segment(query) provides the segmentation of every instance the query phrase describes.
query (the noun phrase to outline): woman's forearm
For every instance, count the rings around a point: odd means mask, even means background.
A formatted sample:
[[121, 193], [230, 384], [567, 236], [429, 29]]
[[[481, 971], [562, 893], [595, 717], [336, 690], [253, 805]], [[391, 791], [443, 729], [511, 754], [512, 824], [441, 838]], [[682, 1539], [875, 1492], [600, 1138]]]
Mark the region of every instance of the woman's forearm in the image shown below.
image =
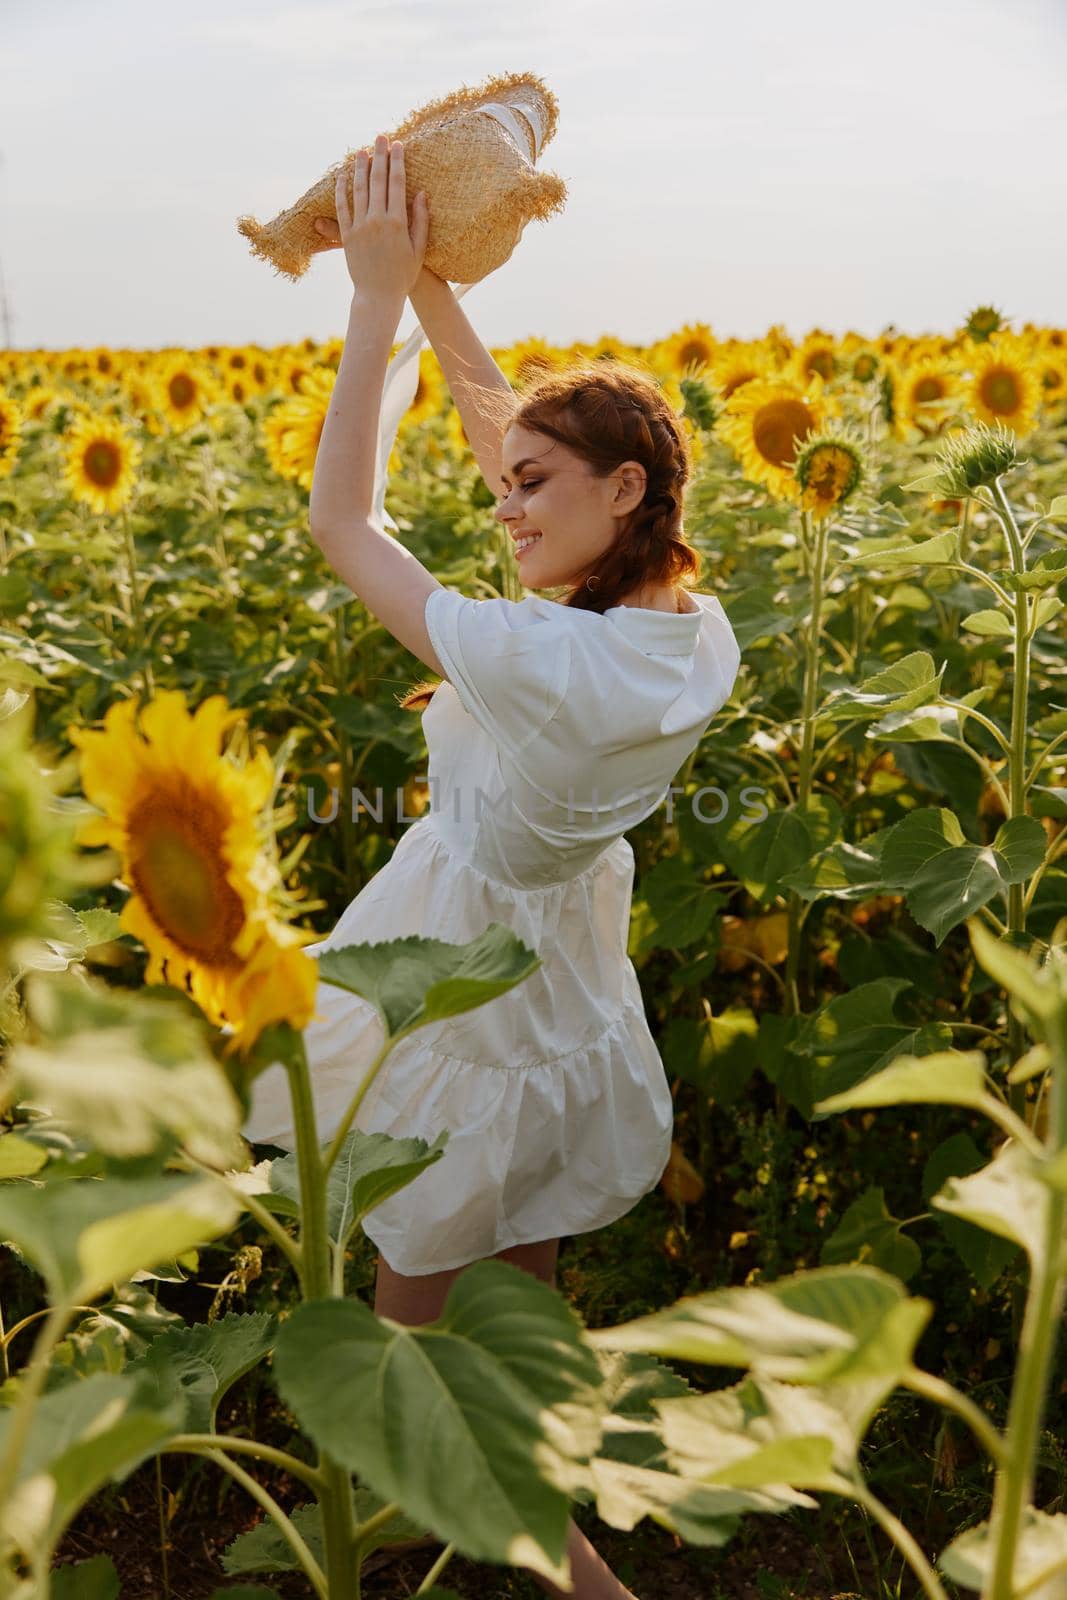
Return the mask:
[[413, 309], [441, 365], [483, 478], [496, 496], [502, 493], [501, 445], [504, 431], [499, 419], [486, 415], [478, 396], [465, 379], [510, 398], [515, 397], [509, 381], [480, 340], [447, 282], [423, 269], [409, 294]]
[[343, 351], [316, 455], [309, 507], [309, 527], [316, 536], [372, 519], [380, 417], [384, 378], [405, 297], [361, 294], [354, 292]]

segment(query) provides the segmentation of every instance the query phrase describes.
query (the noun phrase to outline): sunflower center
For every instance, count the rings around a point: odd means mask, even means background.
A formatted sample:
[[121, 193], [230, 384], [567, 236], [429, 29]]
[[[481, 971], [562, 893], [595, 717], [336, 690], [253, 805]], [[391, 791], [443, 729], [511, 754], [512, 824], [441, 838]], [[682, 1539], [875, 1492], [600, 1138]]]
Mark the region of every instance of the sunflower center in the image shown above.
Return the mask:
[[830, 446], [816, 451], [809, 466], [808, 477], [808, 486], [820, 502], [830, 505], [836, 502], [849, 482], [854, 466], [852, 459], [846, 452], [835, 446]]
[[805, 360], [804, 367], [807, 374], [817, 373], [825, 380], [831, 379], [834, 374], [834, 359], [831, 351], [824, 349], [811, 352]]
[[795, 457], [795, 438], [803, 439], [811, 430], [814, 424], [812, 413], [802, 401], [789, 398], [780, 398], [763, 405], [756, 414], [753, 424], [753, 441], [758, 452], [767, 461], [777, 466], [792, 463]]
[[866, 382], [873, 376], [876, 369], [875, 359], [869, 353], [863, 353], [856, 359], [853, 369], [854, 376], [858, 381]]
[[215, 967], [234, 964], [232, 949], [246, 918], [242, 900], [227, 879], [222, 851], [220, 818], [189, 792], [161, 793], [158, 789], [131, 812], [128, 831], [139, 847], [131, 868], [133, 886], [157, 924], [184, 954]]
[[913, 391], [913, 399], [916, 404], [928, 403], [943, 398], [945, 391], [944, 380], [931, 374], [920, 379], [915, 385]]
[[184, 373], [180, 373], [173, 376], [168, 383], [168, 391], [171, 402], [178, 409], [186, 408], [192, 404], [196, 396], [196, 386], [191, 377]]
[[682, 345], [678, 353], [680, 364], [684, 367], [690, 364], [703, 364], [707, 362], [710, 353], [707, 346], [702, 342], [694, 340], [689, 340]]
[[91, 442], [85, 452], [83, 462], [85, 474], [94, 485], [101, 488], [111, 488], [117, 481], [120, 474], [122, 462], [121, 452], [112, 441], [98, 439]]
[[723, 384], [722, 391], [722, 396], [725, 401], [741, 386], [756, 376], [754, 370], [741, 369]]
[[983, 376], [980, 386], [981, 398], [989, 410], [999, 414], [1010, 415], [1018, 409], [1020, 402], [1020, 392], [1017, 377], [1010, 369], [999, 367], [991, 367]]

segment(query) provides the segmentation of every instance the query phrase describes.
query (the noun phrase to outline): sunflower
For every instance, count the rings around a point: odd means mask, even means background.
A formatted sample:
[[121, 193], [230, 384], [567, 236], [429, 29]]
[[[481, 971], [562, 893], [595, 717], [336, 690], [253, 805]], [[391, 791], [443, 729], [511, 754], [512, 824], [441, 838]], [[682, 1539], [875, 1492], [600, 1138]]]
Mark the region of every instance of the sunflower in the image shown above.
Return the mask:
[[158, 395], [155, 385], [140, 372], [134, 371], [125, 375], [123, 383], [128, 408], [146, 432], [154, 436], [160, 436], [165, 429], [157, 411]]
[[47, 413], [59, 397], [57, 389], [46, 384], [41, 384], [29, 390], [24, 398], [24, 410], [26, 419], [35, 422], [43, 422]]
[[794, 471], [801, 493], [801, 503], [818, 521], [840, 508], [860, 484], [863, 474], [863, 457], [855, 439], [844, 431], [811, 434], [797, 454]]
[[207, 408], [217, 396], [214, 386], [205, 368], [181, 355], [167, 359], [157, 372], [158, 410], [173, 430], [182, 431], [201, 421]]
[[79, 825], [78, 843], [112, 847], [121, 857], [120, 877], [132, 892], [119, 917], [122, 928], [142, 941], [149, 953], [145, 981], [186, 989], [212, 1023], [235, 1030], [226, 1052], [247, 1051], [264, 1025], [282, 1020], [301, 1030], [312, 1018], [317, 982], [317, 964], [297, 948], [313, 939], [278, 918], [273, 901], [281, 882], [278, 866], [262, 848], [260, 815], [273, 793], [275, 776], [272, 758], [262, 749], [242, 765], [219, 751], [220, 737], [246, 713], [228, 709], [224, 696], [211, 696], [190, 716], [181, 691], [162, 691], [145, 706], [136, 729], [137, 702], [120, 700], [108, 709], [103, 731], [67, 727], [67, 737], [80, 751], [83, 794], [104, 813]]
[[699, 323], [685, 325], [658, 348], [657, 354], [666, 364], [667, 370], [678, 377], [703, 374], [710, 365], [718, 348], [718, 343], [707, 324]]
[[133, 494], [141, 452], [140, 446], [117, 419], [97, 414], [79, 417], [68, 433], [64, 477], [67, 490], [73, 499], [88, 505], [96, 514], [112, 514], [126, 506]]
[[13, 472], [20, 446], [22, 426], [22, 412], [16, 401], [0, 391], [0, 478], [7, 476]]
[[958, 405], [961, 393], [961, 377], [957, 365], [942, 355], [923, 354], [913, 361], [887, 363], [893, 374], [894, 430], [899, 438], [908, 439], [912, 428], [927, 436], [939, 433], [949, 415]]
[[310, 376], [314, 370], [310, 364], [302, 358], [294, 356], [286, 356], [279, 362], [277, 374], [277, 383], [282, 392], [288, 394], [301, 394], [304, 380]]
[[780, 379], [755, 379], [743, 385], [729, 400], [717, 426], [721, 435], [739, 456], [747, 479], [764, 485], [779, 499], [798, 499], [800, 492], [793, 470], [797, 444], [826, 423], [832, 407], [823, 394], [822, 380], [816, 375], [806, 389]]
[[986, 342], [996, 333], [1004, 327], [1003, 314], [994, 306], [980, 306], [971, 312], [962, 330], [974, 343]]
[[971, 411], [977, 419], [991, 424], [1000, 421], [1020, 435], [1026, 435], [1033, 427], [1042, 393], [1041, 380], [1031, 351], [1025, 342], [1011, 334], [994, 333], [987, 341], [975, 347], [969, 359], [971, 376], [966, 387], [966, 398]]
[[770, 379], [776, 370], [774, 360], [761, 342], [737, 343], [731, 348], [722, 350], [713, 358], [710, 369], [710, 375], [722, 400], [726, 401], [744, 384], [756, 378]]
[[801, 387], [806, 387], [812, 376], [816, 374], [828, 383], [835, 375], [838, 364], [836, 339], [817, 330], [813, 330], [797, 348], [783, 370], [783, 375]]
[[870, 341], [859, 335], [849, 333], [841, 343], [839, 350], [841, 368], [846, 377], [853, 383], [864, 385], [871, 383], [880, 375], [883, 365], [883, 355]]
[[565, 363], [564, 355], [557, 347], [536, 336], [532, 336], [507, 348], [491, 351], [494, 359], [513, 387], [517, 389], [523, 388], [562, 368]]
[[1041, 348], [1035, 358], [1035, 365], [1042, 387], [1042, 405], [1047, 410], [1054, 409], [1067, 399], [1067, 354], [1057, 354], [1049, 349]]
[[263, 421], [262, 432], [264, 447], [273, 470], [283, 477], [296, 480], [307, 492], [311, 490], [316, 456], [336, 377], [329, 368], [320, 368], [309, 372], [304, 381], [301, 393], [278, 404]]
[[431, 417], [439, 414], [443, 406], [444, 381], [438, 361], [432, 350], [421, 350], [419, 357], [418, 374], [415, 395], [403, 418], [403, 426], [405, 430], [411, 429]]

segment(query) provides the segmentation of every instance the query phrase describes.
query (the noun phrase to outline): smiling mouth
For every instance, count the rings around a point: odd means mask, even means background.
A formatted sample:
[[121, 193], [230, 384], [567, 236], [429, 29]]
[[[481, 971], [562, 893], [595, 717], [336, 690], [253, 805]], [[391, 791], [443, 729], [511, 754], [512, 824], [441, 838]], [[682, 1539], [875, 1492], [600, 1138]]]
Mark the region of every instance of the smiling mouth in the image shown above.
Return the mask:
[[525, 536], [516, 542], [515, 551], [516, 557], [520, 556], [524, 552], [544, 536], [538, 533], [537, 535]]

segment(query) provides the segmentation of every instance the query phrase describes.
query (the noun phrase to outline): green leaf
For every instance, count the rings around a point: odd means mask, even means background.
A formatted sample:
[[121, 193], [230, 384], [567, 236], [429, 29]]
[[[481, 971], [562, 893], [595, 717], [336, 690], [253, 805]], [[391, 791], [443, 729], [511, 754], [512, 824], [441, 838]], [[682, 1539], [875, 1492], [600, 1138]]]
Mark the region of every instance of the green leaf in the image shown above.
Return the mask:
[[823, 1004], [818, 1010], [803, 1018], [787, 1049], [791, 1059], [804, 1058], [794, 1071], [793, 1102], [807, 1119], [822, 1120], [827, 1113], [814, 1112], [815, 1102], [846, 1091], [883, 1069], [904, 1052], [920, 1056], [952, 1043], [951, 1029], [936, 1021], [919, 1024], [899, 1021], [893, 1014], [899, 992], [913, 986], [906, 977], [884, 977], [857, 986]]
[[505, 993], [542, 966], [542, 961], [507, 926], [491, 922], [482, 935], [462, 945], [414, 935], [382, 942], [351, 945], [323, 951], [317, 958], [321, 979], [371, 1002], [381, 1014], [389, 1038], [395, 1038], [420, 1026], [471, 1010]]
[[[96, 1374], [40, 1396], [35, 1405], [33, 1427], [21, 1455], [15, 1488], [0, 1510], [0, 1528], [24, 1550], [54, 1547], [79, 1510], [109, 1481], [119, 1482], [181, 1428], [181, 1404], [158, 1410], [145, 1403], [145, 1391], [137, 1381], [124, 1374]], [[0, 1454], [5, 1449], [12, 1418], [12, 1411], [0, 1411]]]
[[846, 1469], [856, 1453], [854, 1443], [839, 1413], [835, 1413], [814, 1389], [749, 1376], [732, 1388], [660, 1403], [658, 1408], [668, 1464], [681, 1478], [749, 1489], [787, 1484], [792, 1488], [830, 1488], [834, 1480], [835, 1452]]
[[183, 1143], [195, 1159], [221, 1169], [240, 1166], [248, 1157], [240, 1133], [242, 1106], [206, 1043], [204, 1026], [169, 1002], [153, 995], [120, 993], [97, 981], [55, 976], [27, 981], [27, 1005], [42, 1035], [38, 1042], [16, 1041], [8, 1059], [20, 1096], [44, 1106], [106, 1154], [124, 1158], [154, 1152], [166, 1134]]
[[117, 1600], [120, 1590], [120, 1579], [110, 1556], [100, 1554], [76, 1564], [64, 1564], [53, 1568], [50, 1574], [51, 1600]]
[[975, 957], [984, 970], [1000, 984], [1036, 1022], [1040, 1023], [1053, 1016], [1060, 1002], [1055, 969], [1043, 969], [1034, 961], [996, 936], [976, 918], [969, 921], [967, 926]]
[[568, 1305], [547, 1285], [505, 1262], [474, 1263], [452, 1283], [442, 1316], [433, 1324], [411, 1328], [376, 1318], [368, 1308], [352, 1300], [311, 1301], [297, 1307], [281, 1328], [274, 1357], [274, 1375], [280, 1395], [315, 1442], [374, 1490], [475, 1559], [529, 1566], [558, 1584], [566, 1546], [569, 1493], [588, 1482], [588, 1460], [599, 1439], [598, 1364], [582, 1340], [582, 1327]]
[[794, 889], [805, 901], [828, 897], [844, 900], [861, 900], [877, 894], [883, 886], [880, 854], [885, 835], [890, 831], [886, 828], [866, 836], [855, 845], [841, 839], [836, 841], [798, 868], [782, 874], [779, 881], [783, 886]]
[[784, 875], [804, 865], [840, 835], [841, 809], [830, 795], [815, 795], [805, 805], [795, 804], [776, 808], [753, 821], [743, 814], [734, 814], [715, 831], [725, 861], [743, 881], [752, 897], [763, 903], [779, 892]]
[[900, 486], [906, 491], [943, 492], [944, 486], [940, 470], [923, 475], [909, 483]]
[[1014, 634], [1014, 624], [1004, 612], [994, 608], [981, 610], [970, 614], [962, 619], [962, 626], [967, 630], [979, 636], [1009, 638]]
[[817, 1103], [815, 1111], [830, 1113], [858, 1108], [918, 1103], [954, 1104], [980, 1108], [986, 1093], [986, 1059], [982, 1052], [949, 1050], [923, 1056], [901, 1055], [886, 1068], [849, 1090]]
[[736, 1104], [759, 1063], [758, 1041], [759, 1023], [750, 1008], [739, 1006], [725, 1009], [719, 1016], [710, 1011], [704, 1020], [676, 1017], [668, 1024], [663, 1041], [663, 1059], [670, 1075], [692, 1083], [724, 1110]]
[[[230, 1576], [249, 1572], [283, 1572], [303, 1570], [285, 1535], [270, 1518], [265, 1517], [258, 1525], [235, 1539], [223, 1552], [221, 1562], [224, 1571]], [[326, 1558], [319, 1506], [315, 1501], [294, 1508], [287, 1513], [292, 1523], [307, 1545], [312, 1556], [321, 1567]]]
[[[327, 1228], [332, 1241], [342, 1245], [361, 1218], [442, 1158], [450, 1134], [442, 1129], [432, 1145], [417, 1137], [398, 1139], [383, 1133], [369, 1133], [353, 1128], [347, 1136], [327, 1180]], [[293, 1201], [293, 1215], [299, 1214], [300, 1190], [299, 1163], [295, 1153], [272, 1161], [269, 1181], [273, 1191], [287, 1196]]]
[[1046, 514], [1051, 518], [1056, 520], [1067, 519], [1067, 495], [1061, 495], [1054, 498]]
[[1047, 849], [1047, 837], [1039, 821], [1032, 816], [1020, 815], [1006, 820], [999, 828], [992, 842], [992, 847], [1008, 864], [1001, 867], [1001, 874], [1006, 883], [1021, 883], [1033, 875], [1043, 863]]
[[215, 1321], [165, 1331], [156, 1338], [142, 1356], [129, 1363], [125, 1370], [135, 1377], [143, 1375], [152, 1382], [160, 1404], [182, 1396], [187, 1408], [182, 1431], [202, 1433], [215, 1431], [217, 1408], [227, 1390], [272, 1350], [279, 1322], [276, 1313], [229, 1314]]
[[85, 911], [75, 911], [75, 915], [82, 926], [87, 951], [99, 945], [119, 939], [125, 932], [122, 926], [120, 915], [105, 908], [93, 908]]
[[798, 1273], [769, 1285], [711, 1291], [683, 1298], [672, 1306], [613, 1328], [587, 1331], [586, 1337], [595, 1349], [642, 1351], [668, 1359], [750, 1368], [762, 1375], [804, 1384], [892, 1376], [894, 1384], [911, 1359], [911, 1351], [933, 1309], [929, 1301], [907, 1298], [900, 1282], [869, 1265], [827, 1267]]
[[848, 1207], [838, 1226], [822, 1245], [819, 1258], [822, 1265], [856, 1262], [866, 1262], [906, 1282], [920, 1268], [922, 1257], [918, 1246], [901, 1231], [900, 1221], [892, 1217], [886, 1208], [883, 1188], [873, 1186]]
[[969, 1177], [951, 1179], [932, 1199], [933, 1206], [971, 1222], [983, 1229], [1024, 1246], [1033, 1264], [1043, 1257], [1047, 1233], [1051, 1195], [1037, 1175], [1034, 1159], [1018, 1145], [1008, 1144], [1001, 1148], [989, 1164]]
[[1031, 634], [1034, 633], [1064, 609], [1064, 602], [1054, 595], [1041, 597], [1035, 608], [1031, 626]]
[[[1012, 1591], [1026, 1592], [1027, 1600], [1064, 1600], [1064, 1575], [1067, 1570], [1067, 1514], [1050, 1515], [1031, 1506], [1025, 1506], [1012, 1572]], [[989, 1522], [984, 1522], [967, 1530], [952, 1542], [940, 1556], [937, 1563], [943, 1573], [955, 1583], [974, 1589], [984, 1589], [993, 1571], [995, 1548]]]
[[932, 657], [926, 651], [915, 651], [867, 678], [857, 687], [848, 686], [833, 690], [819, 714], [833, 718], [855, 718], [876, 716], [887, 712], [908, 710], [932, 701], [938, 695], [945, 666], [935, 671]]
[[641, 878], [641, 892], [652, 914], [648, 930], [638, 945], [638, 952], [655, 949], [681, 949], [704, 937], [720, 909], [726, 905], [726, 898], [704, 882], [701, 869], [682, 857], [670, 856], [662, 860]]
[[945, 808], [921, 807], [893, 826], [881, 852], [887, 888], [903, 892], [914, 919], [930, 931], [940, 946], [949, 932], [998, 894], [1007, 898], [1008, 885], [1030, 875], [1039, 863], [1037, 837], [1040, 833], [1040, 859], [1044, 858], [1045, 838], [1037, 819], [1022, 817], [1009, 820], [996, 837], [1009, 848], [1007, 855], [994, 845], [980, 846], [966, 843], [956, 815]]
[[[935, 1209], [932, 1214], [947, 1242], [983, 1289], [991, 1288], [1019, 1252], [1019, 1247], [1012, 1241], [991, 1234], [960, 1217]], [[933, 1195], [943, 1188], [950, 1178], [967, 1176], [981, 1169], [987, 1160], [968, 1133], [960, 1132], [942, 1141], [931, 1154], [924, 1166], [922, 1181], [923, 1201], [929, 1204]]]
[[[600, 1452], [590, 1464], [592, 1489], [598, 1516], [612, 1527], [630, 1532], [645, 1515], [697, 1547], [723, 1546], [739, 1527], [741, 1513], [748, 1511], [783, 1512], [796, 1505], [814, 1508], [818, 1502], [783, 1485], [754, 1491], [705, 1485], [682, 1479], [668, 1470], [655, 1407], [658, 1400], [692, 1392], [687, 1384], [669, 1369], [644, 1354], [603, 1351], [596, 1352], [604, 1379], [602, 1395], [610, 1409], [604, 1419]], [[582, 1501], [590, 1499], [589, 1491], [578, 1494]]]
[[65, 1181], [38, 1187], [22, 1186], [0, 1189], [0, 1236], [16, 1245], [47, 1280], [50, 1299], [85, 1303], [115, 1283], [125, 1283], [139, 1268], [150, 1268], [230, 1230], [240, 1214], [240, 1208], [220, 1180], [192, 1175], [161, 1175], [147, 1178]]
[[943, 564], [956, 561], [958, 554], [958, 529], [953, 529], [936, 536], [910, 544], [879, 551], [871, 551], [851, 557], [854, 563], [869, 561], [881, 567], [920, 566]]
[[39, 1144], [13, 1133], [8, 1133], [0, 1137], [0, 1180], [30, 1177], [41, 1169], [48, 1162], [48, 1151]]

